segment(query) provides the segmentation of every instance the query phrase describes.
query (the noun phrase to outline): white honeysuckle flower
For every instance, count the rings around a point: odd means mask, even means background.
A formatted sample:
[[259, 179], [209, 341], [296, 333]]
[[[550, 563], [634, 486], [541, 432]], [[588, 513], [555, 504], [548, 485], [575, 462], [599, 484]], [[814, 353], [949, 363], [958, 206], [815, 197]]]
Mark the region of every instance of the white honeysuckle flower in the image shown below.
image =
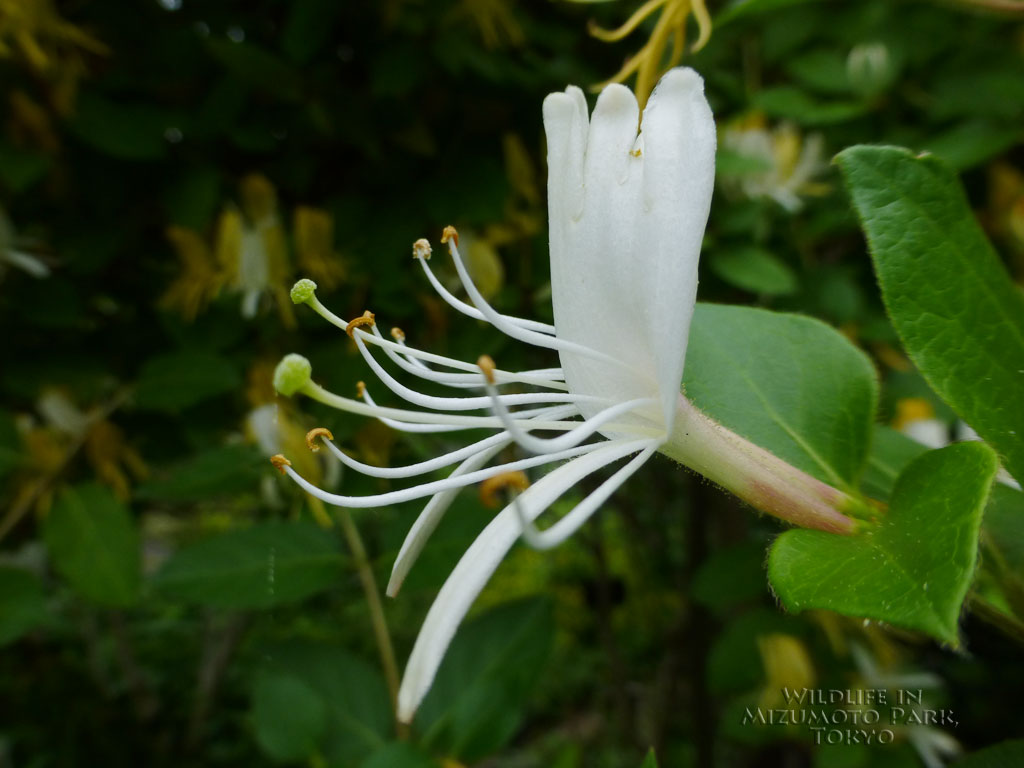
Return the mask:
[[[430, 497], [398, 553], [387, 592], [393, 596], [459, 489], [485, 480], [490, 491], [508, 481], [525, 490], [493, 518], [453, 570], [430, 609], [405, 670], [398, 702], [400, 720], [411, 721], [461, 620], [505, 555], [522, 535], [535, 547], [550, 548], [569, 536], [658, 449], [693, 468], [766, 511], [799, 523], [806, 512], [824, 529], [849, 533], [853, 524], [834, 507], [847, 497], [794, 469], [699, 414], [679, 391], [696, 294], [698, 258], [713, 190], [716, 130], [700, 76], [684, 67], [665, 74], [649, 100], [641, 121], [635, 96], [623, 85], [605, 87], [590, 118], [583, 92], [575, 87], [548, 96], [542, 109], [548, 146], [550, 251], [554, 326], [501, 314], [490, 306], [470, 279], [454, 228], [446, 228], [443, 238], [471, 304], [458, 299], [442, 285], [428, 265], [432, 247], [423, 239], [412, 250], [437, 294], [462, 314], [487, 322], [514, 339], [557, 353], [561, 367], [519, 372], [500, 370], [486, 355], [474, 364], [411, 348], [398, 328], [386, 340], [371, 313], [347, 322], [318, 302], [313, 281], [301, 280], [292, 290], [292, 300], [309, 306], [352, 337], [364, 359], [387, 389], [422, 410], [380, 407], [361, 384], [359, 400], [332, 394], [313, 382], [307, 359], [289, 354], [278, 367], [274, 385], [283, 395], [302, 394], [345, 411], [378, 418], [398, 430], [423, 433], [488, 428], [496, 432], [462, 449], [405, 467], [382, 468], [360, 463], [325, 438], [321, 443], [346, 467], [380, 478], [408, 478], [457, 464], [448, 477], [364, 498], [328, 493], [301, 477], [282, 455], [274, 463], [307, 491], [325, 502], [351, 508], [376, 507]], [[579, 480], [626, 457], [633, 457], [546, 531], [537, 530], [532, 523]], [[373, 346], [406, 374], [461, 390], [463, 396], [439, 397], [415, 391], [395, 379], [369, 350]], [[558, 462], [563, 463], [527, 488], [521, 471]], [[515, 444], [531, 456], [491, 466], [496, 455]], [[535, 435], [537, 431], [562, 433], [550, 438]], [[513, 384], [517, 393], [500, 391]]]

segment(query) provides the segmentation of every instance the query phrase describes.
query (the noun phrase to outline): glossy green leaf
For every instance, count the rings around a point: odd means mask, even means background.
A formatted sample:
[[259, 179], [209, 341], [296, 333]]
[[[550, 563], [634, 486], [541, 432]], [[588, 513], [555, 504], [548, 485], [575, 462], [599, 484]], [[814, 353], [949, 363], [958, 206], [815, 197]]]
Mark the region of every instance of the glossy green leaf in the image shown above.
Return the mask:
[[44, 590], [41, 582], [33, 573], [19, 568], [0, 566], [0, 647], [12, 642], [27, 632], [46, 622], [48, 617]]
[[130, 605], [138, 598], [140, 583], [140, 560], [139, 537], [129, 512], [108, 488], [95, 484], [75, 486], [61, 493], [46, 519], [44, 527], [44, 537], [55, 568], [81, 596], [104, 605], [122, 607]]
[[746, 307], [699, 304], [692, 323], [684, 375], [684, 390], [697, 406], [727, 427], [809, 473], [836, 486], [855, 487], [865, 462], [878, 388], [873, 366], [866, 356], [833, 328], [811, 318]]
[[658, 768], [658, 763], [656, 754], [653, 747], [649, 749], [649, 750], [640, 768]]
[[311, 523], [287, 522], [266, 522], [249, 528], [222, 533], [186, 546], [167, 561], [155, 577], [154, 585], [168, 596], [193, 603], [231, 609], [256, 609], [297, 602], [339, 583], [344, 574], [343, 559], [335, 535]]
[[914, 459], [928, 451], [928, 448], [894, 429], [886, 426], [876, 425], [874, 429], [870, 453], [862, 484], [862, 490], [870, 497], [884, 501], [889, 498], [897, 479], [905, 467]]
[[290, 675], [276, 674], [261, 674], [257, 678], [253, 687], [251, 704], [251, 720], [258, 745], [274, 760], [284, 762], [304, 760], [312, 757], [325, 733], [327, 725], [327, 704], [318, 693], [301, 680]]
[[797, 277], [791, 268], [784, 262], [773, 254], [761, 248], [751, 246], [717, 253], [710, 261], [711, 269], [721, 278], [732, 285], [753, 293], [769, 295], [788, 295], [794, 293], [798, 287]]
[[955, 175], [933, 156], [917, 156], [901, 148], [857, 146], [844, 151], [837, 158], [866, 233], [886, 307], [906, 349], [933, 388], [969, 424], [1004, 457], [1007, 468], [1019, 479], [1024, 478], [1024, 321], [1024, 294], [1012, 281], [976, 221]]
[[223, 357], [208, 352], [192, 350], [169, 353], [149, 360], [143, 367], [137, 383], [135, 402], [140, 408], [176, 412], [212, 397], [236, 390], [241, 384], [241, 379], [235, 367]]
[[393, 742], [376, 751], [371, 757], [361, 764], [359, 768], [441, 768], [438, 763], [418, 748], [406, 742]]
[[854, 536], [841, 536], [808, 530], [788, 530], [771, 547], [768, 564], [769, 580], [782, 603], [790, 610], [825, 609], [853, 616], [868, 618], [923, 632], [955, 647], [959, 646], [957, 625], [962, 605], [975, 570], [982, 513], [998, 465], [994, 452], [981, 442], [968, 442], [929, 452], [914, 460], [898, 478], [887, 513], [878, 527]]
[[417, 714], [416, 726], [429, 735], [429, 742], [433, 748], [458, 757], [463, 762], [474, 763], [504, 746], [516, 732], [523, 718], [528, 695], [539, 680], [554, 640], [554, 623], [551, 604], [546, 599], [530, 599], [501, 605], [467, 623], [460, 628], [446, 655], [431, 689]]

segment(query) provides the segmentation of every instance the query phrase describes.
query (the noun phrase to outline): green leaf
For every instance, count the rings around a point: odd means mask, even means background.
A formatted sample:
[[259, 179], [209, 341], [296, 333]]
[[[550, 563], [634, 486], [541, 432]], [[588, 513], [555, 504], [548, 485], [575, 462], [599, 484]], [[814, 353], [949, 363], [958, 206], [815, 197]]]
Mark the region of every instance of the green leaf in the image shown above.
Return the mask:
[[140, 498], [171, 502], [200, 501], [218, 496], [234, 494], [253, 489], [257, 484], [261, 470], [268, 465], [264, 457], [252, 446], [233, 445], [214, 448], [194, 455], [169, 470], [166, 474], [159, 476], [139, 487], [137, 493]]
[[327, 723], [327, 705], [320, 695], [301, 680], [289, 675], [275, 674], [259, 674], [252, 690], [251, 719], [257, 741], [262, 749], [274, 760], [282, 762], [305, 760], [313, 756], [326, 731]]
[[955, 126], [924, 143], [924, 148], [941, 158], [955, 170], [963, 170], [974, 167], [991, 158], [1001, 154], [1022, 139], [1023, 132], [1018, 125], [1002, 125], [985, 120], [972, 119]]
[[867, 108], [861, 102], [843, 101], [823, 101], [812, 98], [803, 91], [791, 86], [778, 86], [760, 91], [754, 100], [755, 105], [771, 116], [794, 120], [805, 126], [829, 125], [848, 121], [865, 113]]
[[868, 495], [883, 501], [888, 499], [899, 475], [912, 460], [927, 452], [928, 448], [894, 429], [886, 426], [876, 425], [874, 429], [870, 454], [861, 489]]
[[242, 381], [235, 367], [224, 358], [208, 352], [198, 351], [178, 351], [150, 359], [143, 367], [137, 385], [135, 402], [141, 408], [171, 412], [177, 412], [209, 398], [237, 389]]
[[416, 717], [416, 724], [426, 735], [426, 741], [432, 748], [471, 764], [500, 749], [514, 736], [523, 718], [527, 699], [540, 677], [554, 641], [554, 621], [550, 602], [539, 597], [503, 604], [465, 624], [460, 628]]
[[3, 566], [0, 570], [0, 647], [12, 642], [24, 634], [47, 621], [48, 616], [43, 585], [33, 573], [22, 569]]
[[933, 388], [972, 427], [1003, 456], [1008, 470], [1019, 479], [1024, 479], [1024, 313], [1024, 295], [1012, 281], [976, 221], [955, 175], [933, 156], [917, 156], [901, 148], [857, 146], [843, 151], [837, 158], [865, 230], [888, 313], [910, 356]]
[[167, 149], [167, 142], [164, 135], [168, 128], [182, 128], [184, 116], [169, 111], [154, 104], [137, 103], [133, 104], [115, 102], [99, 96], [92, 90], [85, 90], [77, 100], [74, 118], [69, 127], [81, 139], [101, 152], [116, 158], [128, 160], [155, 160], [165, 156]]
[[1018, 768], [1024, 764], [1024, 740], [1010, 740], [988, 747], [972, 754], [956, 762], [956, 768]]
[[343, 559], [335, 536], [311, 523], [278, 522], [260, 523], [250, 528], [223, 533], [186, 546], [167, 561], [155, 577], [154, 585], [169, 596], [193, 603], [231, 609], [259, 609], [300, 601], [339, 582], [344, 574]]
[[790, 610], [825, 609], [853, 616], [869, 618], [925, 633], [958, 648], [957, 621], [976, 566], [981, 515], [998, 465], [994, 452], [981, 442], [968, 442], [929, 452], [914, 460], [898, 478], [887, 514], [879, 527], [848, 537], [807, 530], [787, 530], [772, 546], [768, 563], [769, 580], [783, 604]]
[[658, 768], [658, 761], [653, 747], [651, 747], [648, 752], [640, 768]]
[[797, 277], [791, 268], [775, 255], [761, 248], [752, 246], [718, 253], [710, 262], [711, 269], [725, 281], [744, 290], [754, 293], [770, 295], [788, 295], [794, 293], [798, 287]]
[[129, 512], [108, 489], [97, 484], [88, 484], [69, 489], [61, 493], [49, 514], [44, 525], [44, 538], [55, 568], [80, 595], [103, 605], [122, 607], [131, 605], [138, 598], [140, 583], [140, 556], [138, 535]]
[[873, 366], [865, 355], [834, 329], [812, 318], [745, 307], [698, 304], [691, 328], [683, 382], [685, 392], [700, 409], [740, 435], [769, 450], [795, 466], [831, 484], [845, 488], [855, 487], [865, 462], [877, 396], [877, 383]]
[[[374, 753], [371, 757], [361, 764], [359, 768], [439, 768], [438, 763], [413, 745], [403, 742], [393, 742]], [[450, 762], [446, 764], [454, 764]]]
[[385, 682], [375, 667], [337, 647], [336, 640], [330, 646], [301, 641], [268, 648], [263, 654], [266, 674], [286, 674], [302, 681], [319, 695], [327, 705], [327, 731], [322, 743], [322, 751], [329, 765], [356, 765], [381, 749], [393, 738], [394, 716]]

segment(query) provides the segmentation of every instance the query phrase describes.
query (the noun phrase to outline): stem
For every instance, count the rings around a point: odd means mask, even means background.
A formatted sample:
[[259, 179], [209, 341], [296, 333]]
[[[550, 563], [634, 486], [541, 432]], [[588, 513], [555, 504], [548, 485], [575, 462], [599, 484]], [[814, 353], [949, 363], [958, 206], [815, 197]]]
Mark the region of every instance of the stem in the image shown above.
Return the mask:
[[677, 405], [673, 432], [661, 452], [699, 473], [761, 511], [798, 526], [847, 535], [858, 531], [858, 522], [842, 513], [862, 514], [870, 510], [863, 502], [820, 481], [722, 426], [699, 410], [685, 397], [680, 395]]
[[[393, 646], [380, 597], [380, 592], [361, 537], [348, 509], [338, 507], [337, 516], [343, 533], [355, 564], [368, 606], [374, 636], [392, 704], [392, 711], [397, 712], [398, 695], [400, 680]], [[329, 519], [321, 501], [316, 497], [308, 496], [310, 504], [317, 519]], [[406, 729], [405, 725], [396, 721], [399, 737], [404, 738]]]

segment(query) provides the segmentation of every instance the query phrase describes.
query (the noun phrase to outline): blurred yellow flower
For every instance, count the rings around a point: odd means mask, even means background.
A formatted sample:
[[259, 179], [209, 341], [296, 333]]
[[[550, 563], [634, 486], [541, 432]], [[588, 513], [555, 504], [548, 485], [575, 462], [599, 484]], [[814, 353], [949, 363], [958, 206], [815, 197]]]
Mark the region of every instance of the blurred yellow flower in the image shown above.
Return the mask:
[[158, 302], [162, 308], [176, 310], [186, 321], [192, 321], [216, 296], [221, 288], [222, 278], [208, 246], [199, 233], [183, 227], [172, 226], [167, 229], [166, 236], [176, 251], [179, 262], [179, 273]]
[[778, 708], [783, 706], [798, 707], [798, 703], [787, 704], [784, 698], [783, 689], [799, 691], [815, 687], [816, 675], [810, 655], [802, 640], [794, 636], [781, 633], [771, 633], [757, 637], [757, 644], [764, 668], [766, 681], [760, 696], [759, 707], [765, 710]]
[[65, 58], [73, 55], [79, 50], [102, 55], [108, 52], [107, 46], [60, 16], [51, 0], [0, 0], [0, 58], [12, 58], [25, 64], [35, 73], [42, 74], [60, 65]]
[[[608, 83], [622, 83], [635, 74], [637, 78], [633, 89], [642, 110], [661, 74], [679, 65], [684, 53], [687, 21], [692, 14], [698, 26], [698, 36], [692, 47], [692, 51], [698, 51], [706, 44], [711, 34], [712, 22], [704, 0], [647, 0], [616, 30], [605, 30], [591, 22], [590, 33], [595, 37], [606, 42], [617, 42], [632, 33], [650, 16], [660, 10], [660, 14], [645, 45], [635, 54], [627, 60], [621, 69], [610, 79], [594, 87], [595, 92], [603, 89]], [[671, 54], [666, 62], [665, 53], [670, 37], [672, 42]]]
[[299, 206], [294, 210], [293, 237], [297, 263], [301, 270], [326, 290], [331, 290], [340, 285], [345, 276], [345, 270], [340, 258], [334, 249], [334, 226], [332, 217], [326, 211], [306, 206]]
[[456, 15], [466, 15], [477, 28], [484, 46], [489, 49], [498, 49], [506, 46], [515, 47], [522, 45], [525, 41], [525, 36], [512, 11], [511, 4], [506, 0], [462, 0], [455, 10]]

